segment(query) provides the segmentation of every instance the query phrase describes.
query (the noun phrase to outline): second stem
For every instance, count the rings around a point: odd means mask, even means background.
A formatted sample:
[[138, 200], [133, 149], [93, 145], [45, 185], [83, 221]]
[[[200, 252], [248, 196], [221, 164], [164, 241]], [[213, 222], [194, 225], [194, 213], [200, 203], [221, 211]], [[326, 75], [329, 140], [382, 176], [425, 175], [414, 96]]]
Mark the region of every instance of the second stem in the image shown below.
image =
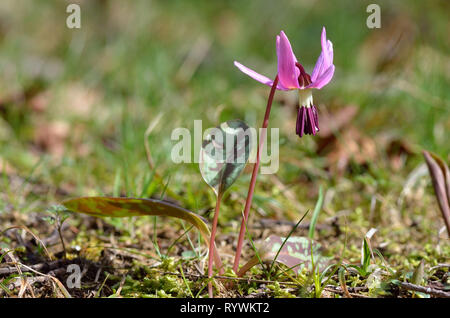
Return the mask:
[[[221, 192], [218, 193], [217, 198], [216, 204], [211, 233], [209, 248], [208, 270], [208, 278], [210, 279], [212, 278], [213, 268], [213, 256], [215, 253], [215, 237], [217, 228], [218, 218], [222, 196]], [[208, 282], [208, 287], [209, 297], [212, 298], [213, 296], [212, 281]]]

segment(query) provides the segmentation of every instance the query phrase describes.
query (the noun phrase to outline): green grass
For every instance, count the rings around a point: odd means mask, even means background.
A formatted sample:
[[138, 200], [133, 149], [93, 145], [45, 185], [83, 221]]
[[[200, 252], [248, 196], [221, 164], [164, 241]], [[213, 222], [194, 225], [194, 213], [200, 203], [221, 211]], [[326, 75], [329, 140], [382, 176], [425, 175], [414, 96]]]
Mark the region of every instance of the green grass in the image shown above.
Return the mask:
[[[407, 178], [422, 162], [421, 149], [434, 151], [449, 162], [450, 101], [449, 52], [447, 2], [378, 1], [382, 11], [382, 29], [372, 31], [365, 26], [367, 1], [222, 1], [137, 1], [126, 3], [119, 0], [82, 2], [82, 29], [73, 31], [65, 27], [65, 2], [45, 1], [2, 1], [0, 7], [0, 168], [4, 173], [0, 181], [0, 211], [1, 229], [24, 222], [42, 239], [50, 234], [52, 227], [34, 219], [45, 214], [46, 208], [66, 198], [89, 195], [124, 195], [174, 199], [184, 207], [209, 218], [215, 201], [214, 195], [202, 180], [197, 164], [173, 164], [169, 156], [174, 143], [169, 137], [174, 128], [185, 127], [192, 130], [195, 118], [203, 120], [203, 129], [216, 126], [222, 121], [238, 118], [255, 127], [260, 126], [269, 89], [240, 73], [233, 65], [234, 59], [273, 78], [276, 71], [275, 37], [281, 29], [286, 32], [300, 61], [310, 72], [320, 52], [320, 31], [324, 24], [334, 45], [336, 72], [333, 82], [314, 96], [320, 110], [334, 113], [348, 105], [356, 105], [358, 111], [352, 123], [353, 134], [339, 133], [338, 140], [348, 147], [361, 136], [377, 146], [373, 154], [362, 153], [365, 161], [351, 160], [347, 169], [338, 174], [335, 163], [328, 164], [328, 155], [317, 154], [318, 138], [299, 138], [294, 134], [295, 93], [277, 92], [269, 126], [280, 128], [280, 169], [276, 174], [284, 190], [268, 175], [259, 176], [250, 217], [252, 236], [255, 240], [268, 233], [252, 228], [262, 218], [297, 220], [308, 209], [313, 210], [320, 186], [324, 188], [324, 205], [317, 221], [315, 237], [338, 263], [346, 236], [347, 242], [343, 260], [359, 265], [362, 238], [372, 226], [379, 230], [373, 240], [388, 264], [395, 270], [400, 281], [412, 273], [423, 258], [427, 270], [450, 259], [448, 239], [438, 239], [438, 231], [443, 225], [428, 175], [421, 177], [407, 193], [403, 192]], [[205, 282], [192, 279], [194, 263], [205, 258], [204, 245], [199, 243], [197, 233], [190, 231], [173, 246], [167, 258], [159, 263], [139, 258], [131, 260], [121, 295], [136, 296], [175, 296], [206, 295]], [[98, 226], [74, 214], [66, 221], [80, 230], [68, 236], [70, 247], [95, 246], [111, 235], [123, 246], [134, 246], [143, 254], [156, 256], [153, 242], [153, 218], [106, 220]], [[234, 245], [250, 177], [246, 172], [225, 195], [219, 219], [219, 236]], [[188, 228], [163, 218], [156, 218], [157, 239], [161, 255]], [[180, 80], [180, 68], [199, 39], [204, 39], [210, 49], [190, 78]], [[95, 288], [99, 295], [108, 296], [121, 285], [122, 275], [110, 269], [108, 278], [101, 276]], [[382, 137], [408, 145], [413, 151], [400, 155], [400, 166], [392, 166], [393, 156]], [[144, 135], [148, 126], [160, 113], [163, 117], [148, 138], [156, 169], [150, 170], [144, 146]], [[275, 284], [268, 296], [313, 296], [304, 285], [293, 291]], [[244, 295], [259, 288], [258, 284], [241, 282], [229, 295]], [[367, 277], [346, 273], [348, 287], [367, 286]], [[19, 243], [8, 237], [0, 237], [0, 247], [16, 248]], [[180, 253], [197, 248], [194, 259], [183, 259]], [[390, 39], [402, 31], [401, 41], [389, 49]], [[287, 234], [290, 228], [269, 228], [270, 233]], [[166, 276], [164, 272], [179, 272], [179, 263], [183, 266], [183, 276]], [[339, 228], [324, 227], [334, 215]], [[378, 285], [365, 295], [382, 296]], [[256, 279], [264, 271], [258, 267], [250, 274]], [[84, 255], [94, 261], [101, 259], [91, 251]], [[299, 229], [295, 235], [308, 236], [308, 229]], [[372, 263], [384, 265], [379, 256]], [[231, 244], [222, 248], [232, 254]], [[332, 280], [339, 287], [337, 273]], [[253, 252], [248, 245], [245, 257]], [[279, 282], [291, 280], [286, 275]]]

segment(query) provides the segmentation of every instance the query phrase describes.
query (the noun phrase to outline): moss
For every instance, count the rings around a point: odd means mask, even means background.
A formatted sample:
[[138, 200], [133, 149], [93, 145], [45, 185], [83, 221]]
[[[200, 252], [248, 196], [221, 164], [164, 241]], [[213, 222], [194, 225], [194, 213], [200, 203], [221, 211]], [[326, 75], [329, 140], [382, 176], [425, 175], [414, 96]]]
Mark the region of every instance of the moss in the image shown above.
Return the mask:
[[278, 282], [273, 282], [275, 283], [269, 284], [268, 283], [267, 288], [272, 291], [272, 293], [273, 297], [278, 298], [294, 298], [297, 296], [291, 292], [290, 289], [282, 288]]

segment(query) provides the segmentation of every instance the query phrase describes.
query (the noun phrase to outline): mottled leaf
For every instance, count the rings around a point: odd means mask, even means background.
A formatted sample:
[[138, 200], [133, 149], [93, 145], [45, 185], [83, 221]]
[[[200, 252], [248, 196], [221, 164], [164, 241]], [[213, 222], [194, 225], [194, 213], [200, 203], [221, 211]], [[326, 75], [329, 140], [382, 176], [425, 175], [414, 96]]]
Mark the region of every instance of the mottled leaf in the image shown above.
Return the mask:
[[[168, 216], [178, 218], [186, 221], [190, 223], [198, 229], [207, 244], [209, 244], [210, 232], [208, 227], [201, 217], [186, 209], [164, 201], [150, 199], [130, 198], [104, 197], [82, 197], [67, 200], [62, 203], [67, 209], [73, 212], [77, 212], [99, 217], [119, 217], [142, 216], [148, 215], [155, 216]], [[217, 249], [213, 249], [216, 251], [214, 256], [217, 268], [222, 268], [220, 260], [217, 253]]]
[[[320, 244], [306, 237], [289, 237], [280, 250], [280, 248], [285, 240], [286, 238], [274, 235], [270, 235], [267, 239], [263, 241], [261, 245], [258, 249], [258, 255], [262, 262], [272, 262], [275, 258], [275, 261], [284, 265], [298, 273], [299, 273], [306, 267], [311, 270], [312, 268], [311, 248], [312, 248], [314, 265], [319, 271], [323, 271], [328, 266], [329, 258], [322, 256], [320, 252]], [[255, 255], [250, 261], [245, 264], [239, 272], [237, 276], [241, 276], [252, 267], [259, 263], [258, 256]]]
[[199, 159], [199, 165], [202, 176], [205, 181], [214, 191], [217, 195], [222, 194], [236, 181], [247, 162], [251, 151], [252, 137], [251, 132], [248, 128], [247, 124], [239, 120], [230, 120], [211, 130], [203, 141]]

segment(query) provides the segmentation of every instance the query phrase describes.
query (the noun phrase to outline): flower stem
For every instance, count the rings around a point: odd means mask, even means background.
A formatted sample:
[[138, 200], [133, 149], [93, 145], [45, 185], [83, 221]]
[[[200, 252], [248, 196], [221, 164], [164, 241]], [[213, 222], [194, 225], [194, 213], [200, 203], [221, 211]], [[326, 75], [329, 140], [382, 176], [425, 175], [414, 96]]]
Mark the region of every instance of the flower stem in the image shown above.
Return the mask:
[[277, 75], [272, 85], [268, 100], [260, 137], [260, 141], [257, 150], [257, 156], [255, 165], [254, 165], [251, 179], [247, 197], [242, 220], [238, 241], [234, 262], [233, 270], [237, 274], [239, 267], [239, 263], [242, 250], [243, 242], [245, 235], [245, 230], [249, 212], [251, 206], [255, 185], [260, 163], [260, 153], [262, 148], [265, 141], [266, 131], [267, 126], [268, 128], [269, 117], [273, 100], [274, 95], [277, 87], [278, 81], [278, 75]]
[[[213, 269], [213, 257], [215, 253], [215, 237], [217, 228], [218, 218], [221, 200], [222, 198], [222, 193], [219, 192], [217, 196], [215, 211], [213, 221], [212, 227], [209, 247], [208, 268], [208, 276], [210, 280], [212, 277]], [[211, 298], [213, 297], [212, 282], [210, 281], [208, 283], [208, 289], [209, 297]]]

